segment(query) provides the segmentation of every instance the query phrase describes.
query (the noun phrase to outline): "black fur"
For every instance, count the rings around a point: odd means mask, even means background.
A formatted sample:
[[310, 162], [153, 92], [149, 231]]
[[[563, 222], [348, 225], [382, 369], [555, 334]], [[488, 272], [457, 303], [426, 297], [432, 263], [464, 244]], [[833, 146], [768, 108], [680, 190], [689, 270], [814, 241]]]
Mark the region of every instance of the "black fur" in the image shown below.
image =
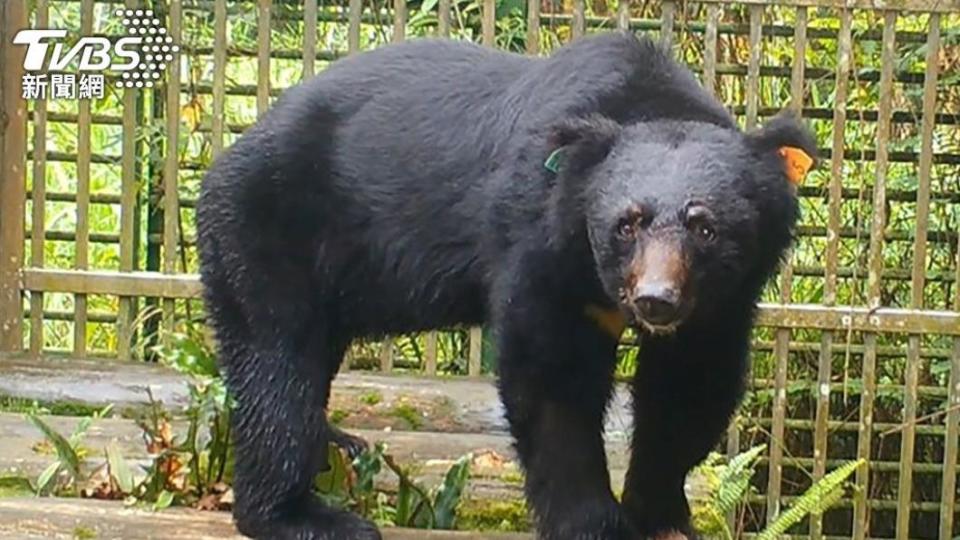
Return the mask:
[[[788, 244], [797, 209], [776, 148], [787, 143], [814, 152], [808, 135], [792, 118], [777, 118], [768, 129], [744, 136], [719, 103], [702, 90], [690, 73], [649, 41], [612, 33], [576, 41], [547, 59], [534, 59], [450, 41], [414, 41], [339, 60], [318, 77], [285, 93], [271, 110], [217, 161], [204, 181], [198, 212], [202, 276], [230, 392], [236, 397], [235, 517], [242, 533], [260, 537], [315, 539], [379, 539], [374, 527], [356, 517], [331, 510], [310, 495], [311, 479], [320, 467], [327, 440], [342, 440], [325, 419], [330, 383], [352, 338], [487, 322], [497, 330], [500, 386], [541, 539], [625, 539], [690, 529], [683, 476], [715, 444], [741, 394], [749, 330], [756, 297]], [[616, 340], [583, 313], [588, 304], [631, 311], [620, 299], [629, 262], [650, 241], [665, 238], [681, 248], [690, 271], [689, 314], [673, 333], [646, 337], [636, 381], [636, 434], [623, 505], [614, 500], [608, 481], [601, 429], [612, 381]], [[694, 239], [680, 213], [695, 198], [711, 209], [716, 235], [709, 243]], [[613, 233], [629, 206], [642, 205], [647, 221], [635, 240], [625, 243]], [[544, 169], [544, 159], [563, 146], [559, 173]]]

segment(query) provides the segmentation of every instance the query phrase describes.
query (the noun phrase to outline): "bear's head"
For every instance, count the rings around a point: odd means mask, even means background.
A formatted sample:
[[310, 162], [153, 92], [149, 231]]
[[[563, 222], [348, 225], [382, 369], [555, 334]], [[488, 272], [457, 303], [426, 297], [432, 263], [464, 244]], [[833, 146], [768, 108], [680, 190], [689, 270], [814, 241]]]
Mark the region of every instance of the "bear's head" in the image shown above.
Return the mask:
[[669, 333], [685, 321], [722, 315], [724, 310], [751, 309], [790, 243], [798, 212], [796, 185], [813, 161], [816, 150], [814, 138], [802, 124], [789, 114], [781, 114], [751, 133], [705, 123], [666, 120], [623, 125], [599, 115], [565, 122], [551, 130], [550, 148], [555, 149], [548, 164], [560, 157], [552, 205], [558, 235], [571, 237], [584, 230], [603, 289], [640, 326], [653, 333]]

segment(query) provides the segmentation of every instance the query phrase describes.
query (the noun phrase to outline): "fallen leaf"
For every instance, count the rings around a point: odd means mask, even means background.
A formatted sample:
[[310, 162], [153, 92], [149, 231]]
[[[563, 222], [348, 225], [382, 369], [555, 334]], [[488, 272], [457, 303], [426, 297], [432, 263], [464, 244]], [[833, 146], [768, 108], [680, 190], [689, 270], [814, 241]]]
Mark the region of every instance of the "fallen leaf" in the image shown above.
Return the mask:
[[472, 463], [474, 467], [486, 469], [501, 469], [510, 461], [493, 450], [484, 450], [474, 456]]

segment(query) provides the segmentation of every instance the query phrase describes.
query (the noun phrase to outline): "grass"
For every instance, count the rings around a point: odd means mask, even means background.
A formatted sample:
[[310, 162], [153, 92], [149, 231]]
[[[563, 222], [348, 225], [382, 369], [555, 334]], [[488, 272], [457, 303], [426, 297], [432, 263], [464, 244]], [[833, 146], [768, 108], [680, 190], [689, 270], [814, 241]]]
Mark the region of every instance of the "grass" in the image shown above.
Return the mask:
[[34, 495], [34, 490], [30, 482], [26, 477], [13, 475], [0, 476], [0, 498], [25, 497]]
[[376, 390], [372, 390], [360, 396], [360, 401], [365, 404], [369, 406], [375, 406], [381, 402], [383, 398], [382, 394]]
[[[103, 408], [102, 405], [93, 405], [84, 403], [68, 401], [45, 401], [0, 394], [0, 412], [24, 414], [81, 417], [91, 417]], [[120, 415], [128, 418], [128, 411]]]
[[331, 409], [328, 413], [328, 419], [331, 424], [336, 425], [340, 425], [345, 418], [349, 416], [348, 412], [341, 409]]
[[409, 429], [416, 430], [423, 426], [423, 419], [420, 412], [414, 406], [404, 403], [400, 403], [393, 407], [389, 415], [404, 421], [408, 424]]
[[87, 526], [79, 525], [73, 529], [73, 538], [76, 540], [91, 540], [97, 537], [97, 532], [92, 528]]
[[471, 500], [465, 501], [458, 507], [457, 529], [462, 530], [492, 531], [505, 532], [526, 532], [532, 530], [532, 522], [527, 508], [523, 500]]

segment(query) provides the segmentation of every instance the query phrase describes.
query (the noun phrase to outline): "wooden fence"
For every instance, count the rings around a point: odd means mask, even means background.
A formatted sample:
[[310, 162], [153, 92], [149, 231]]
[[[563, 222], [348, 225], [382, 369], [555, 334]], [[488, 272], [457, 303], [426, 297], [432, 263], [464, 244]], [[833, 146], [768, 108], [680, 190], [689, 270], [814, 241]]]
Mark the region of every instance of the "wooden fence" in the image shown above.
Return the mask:
[[[41, 358], [61, 354], [81, 357], [142, 358], [151, 342], [202, 318], [193, 237], [197, 187], [208, 162], [256, 119], [283, 88], [311, 76], [335, 58], [413, 35], [451, 36], [538, 54], [586, 33], [615, 28], [655, 34], [687, 62], [749, 128], [786, 105], [801, 111], [816, 129], [828, 161], [800, 191], [804, 215], [793, 256], [763, 299], [756, 336], [751, 396], [726, 438], [729, 453], [763, 442], [769, 445], [755, 497], [739, 517], [752, 529], [770, 521], [806, 487], [843, 459], [866, 458], [871, 464], [857, 472], [855, 493], [836, 510], [809, 520], [810, 537], [954, 538], [958, 533], [957, 468], [960, 433], [960, 99], [960, 0], [761, 0], [631, 3], [482, 0], [301, 2], [204, 0], [159, 2], [72, 0], [12, 0], [0, 4], [3, 31], [0, 78], [0, 351]], [[182, 52], [155, 89], [115, 88], [110, 74], [104, 100], [67, 103], [21, 99], [23, 49], [9, 45], [13, 34], [21, 28], [66, 27], [75, 35], [116, 34], [115, 9], [152, 9]], [[374, 369], [480, 374], [486, 370], [480, 329], [469, 329], [460, 352], [440, 351], [444, 331], [380, 342]], [[413, 361], [399, 349], [400, 339], [416, 348]], [[354, 368], [365, 367], [355, 350]]]

